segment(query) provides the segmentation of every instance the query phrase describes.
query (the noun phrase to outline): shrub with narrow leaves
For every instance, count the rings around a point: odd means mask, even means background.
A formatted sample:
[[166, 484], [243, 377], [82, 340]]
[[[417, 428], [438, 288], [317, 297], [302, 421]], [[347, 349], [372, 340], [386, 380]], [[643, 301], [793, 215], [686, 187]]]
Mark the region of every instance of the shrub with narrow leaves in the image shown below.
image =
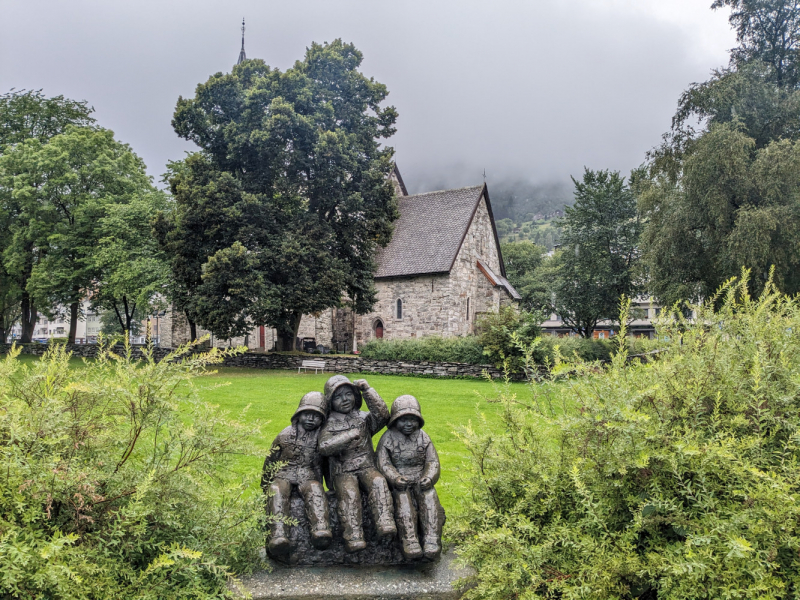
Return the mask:
[[228, 598], [227, 580], [235, 572], [245, 572], [259, 563], [258, 550], [262, 543], [262, 495], [251, 493], [249, 485], [229, 469], [231, 456], [253, 451], [247, 440], [258, 431], [199, 400], [194, 379], [229, 352], [192, 353], [187, 346], [157, 363], [148, 350], [140, 362], [131, 358], [130, 349], [121, 357], [102, 347], [97, 359], [71, 368], [63, 345], [52, 345], [41, 360], [25, 366], [14, 349], [0, 363], [0, 598], [104, 599]]
[[621, 343], [610, 365], [556, 362], [552, 376], [567, 379], [559, 386], [531, 386], [531, 398], [517, 397], [509, 386], [501, 392], [505, 427], [500, 431], [478, 422], [460, 432], [472, 455], [472, 492], [450, 530], [462, 557], [478, 569], [469, 598], [652, 599], [789, 599], [800, 595], [800, 302], [777, 293], [771, 285], [759, 299], [748, 296], [746, 278], [730, 282], [699, 311], [694, 323], [685, 321], [679, 312], [663, 319], [657, 328], [665, 347], [658, 359], [646, 364], [628, 361], [626, 344]]

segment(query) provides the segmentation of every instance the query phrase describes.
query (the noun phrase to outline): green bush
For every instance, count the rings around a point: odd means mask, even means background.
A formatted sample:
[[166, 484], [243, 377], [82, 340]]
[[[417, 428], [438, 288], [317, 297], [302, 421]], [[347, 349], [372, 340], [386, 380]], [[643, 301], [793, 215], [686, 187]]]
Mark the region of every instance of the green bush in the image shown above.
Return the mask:
[[486, 362], [482, 347], [475, 336], [444, 338], [437, 336], [430, 336], [416, 339], [396, 340], [372, 340], [361, 348], [361, 356], [371, 359], [382, 360], [407, 360], [441, 362], [457, 362], [473, 364], [482, 364]]
[[535, 349], [533, 357], [537, 364], [551, 364], [555, 361], [556, 351], [557, 346], [562, 356], [572, 358], [576, 356], [581, 360], [589, 362], [594, 361], [609, 361], [612, 355], [614, 344], [613, 340], [590, 339], [578, 337], [566, 337], [560, 338], [552, 336], [542, 336]]
[[147, 350], [142, 361], [112, 354], [102, 345], [97, 359], [73, 369], [62, 344], [51, 345], [42, 359], [28, 366], [18, 360], [18, 350], [12, 350], [0, 366], [0, 598], [105, 599], [114, 598], [159, 599], [231, 597], [226, 585], [231, 572], [244, 572], [259, 563], [258, 550], [262, 543], [263, 499], [229, 468], [232, 455], [252, 451], [247, 440], [259, 432], [200, 401], [191, 380], [230, 352], [188, 353], [188, 347], [157, 363]]
[[552, 376], [579, 371], [560, 386], [531, 386], [531, 399], [516, 398], [510, 387], [501, 390], [499, 399], [505, 405], [503, 430], [480, 421], [459, 433], [473, 457], [472, 490], [450, 530], [461, 557], [478, 569], [469, 598], [642, 598], [663, 600], [732, 598], [789, 599], [800, 593], [800, 302], [768, 290], [759, 300], [748, 297], [746, 281], [726, 284], [720, 296], [701, 308], [694, 325], [678, 315], [658, 326], [664, 348], [657, 361], [628, 363], [625, 343], [608, 366], [557, 363]]
[[489, 312], [483, 315], [477, 322], [477, 327], [480, 332], [478, 340], [482, 347], [486, 360], [501, 368], [505, 365], [511, 372], [519, 372], [523, 366], [522, 359], [523, 353], [519, 346], [520, 342], [527, 344], [531, 342], [541, 334], [540, 324], [544, 319], [543, 315], [536, 312], [524, 312], [507, 305], [496, 312]]

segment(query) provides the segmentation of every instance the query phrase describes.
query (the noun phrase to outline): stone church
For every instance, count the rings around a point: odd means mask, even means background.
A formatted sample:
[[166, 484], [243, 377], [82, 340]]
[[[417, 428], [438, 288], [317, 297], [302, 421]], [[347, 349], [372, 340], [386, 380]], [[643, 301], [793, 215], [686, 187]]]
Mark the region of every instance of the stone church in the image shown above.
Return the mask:
[[[403, 339], [435, 335], [444, 337], [461, 336], [473, 333], [476, 319], [483, 313], [517, 302], [520, 296], [507, 280], [489, 196], [486, 184], [464, 188], [408, 195], [400, 173], [395, 168], [393, 176], [400, 212], [390, 243], [378, 252], [375, 279], [377, 301], [369, 315], [356, 315], [348, 308], [331, 308], [318, 315], [305, 315], [301, 321], [298, 337], [338, 351], [349, 351], [359, 345], [376, 338]], [[214, 345], [246, 345], [252, 349], [272, 350], [276, 339], [275, 331], [261, 326], [245, 338], [230, 340], [213, 340]], [[188, 340], [188, 328], [184, 319], [176, 318], [167, 324], [161, 344], [173, 346]]]

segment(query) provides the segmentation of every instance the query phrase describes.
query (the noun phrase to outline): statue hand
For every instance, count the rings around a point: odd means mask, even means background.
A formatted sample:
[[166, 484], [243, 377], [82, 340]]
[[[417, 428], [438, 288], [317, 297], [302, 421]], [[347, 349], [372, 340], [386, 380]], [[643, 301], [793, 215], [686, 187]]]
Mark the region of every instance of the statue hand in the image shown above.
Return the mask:
[[427, 490], [432, 488], [433, 487], [433, 483], [430, 478], [426, 477], [422, 477], [419, 482], [420, 488], [422, 490]]
[[398, 489], [400, 491], [405, 491], [408, 486], [408, 480], [404, 477], [400, 476], [402, 477], [397, 478], [394, 483], [394, 487]]
[[364, 391], [368, 390], [370, 386], [369, 386], [368, 382], [364, 379], [354, 380], [353, 385], [355, 386], [359, 389], [363, 391]]

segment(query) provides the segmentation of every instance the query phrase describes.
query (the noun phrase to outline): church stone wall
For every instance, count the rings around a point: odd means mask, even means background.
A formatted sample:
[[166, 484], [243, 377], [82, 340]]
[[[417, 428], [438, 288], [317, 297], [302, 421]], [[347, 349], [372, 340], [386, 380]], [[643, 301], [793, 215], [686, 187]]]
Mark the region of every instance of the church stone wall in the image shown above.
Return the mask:
[[[371, 314], [355, 316], [356, 343], [363, 344], [376, 337], [375, 327], [379, 320], [384, 326], [384, 339], [405, 339], [436, 335], [447, 337], [468, 335], [474, 332], [476, 317], [483, 313], [496, 310], [514, 302], [503, 289], [494, 287], [476, 265], [479, 259], [497, 275], [501, 274], [500, 259], [485, 199], [481, 199], [450, 273], [437, 275], [424, 275], [376, 280], [377, 300]], [[317, 315], [303, 315], [297, 337], [314, 337], [317, 343], [341, 351], [352, 350], [353, 314], [349, 308], [331, 308]], [[189, 340], [189, 329], [185, 316], [168, 314], [163, 323], [162, 345], [174, 347]], [[260, 341], [257, 328], [247, 337], [247, 346], [258, 349]], [[272, 348], [276, 335], [274, 330], [266, 330], [265, 343], [267, 351]], [[403, 300], [402, 318], [397, 317], [397, 299]], [[213, 338], [214, 346], [228, 346], [229, 341]], [[235, 338], [230, 345], [245, 345], [245, 338]], [[198, 336], [208, 332], [198, 330]]]
[[[357, 340], [360, 345], [375, 338], [375, 326], [379, 319], [384, 325], [384, 339], [404, 339], [435, 335], [446, 337], [466, 335], [474, 332], [475, 315], [499, 308], [507, 293], [494, 287], [477, 267], [478, 258], [497, 274], [501, 273], [500, 260], [486, 203], [482, 198], [450, 274], [417, 276], [376, 280], [377, 300], [373, 312], [357, 318]], [[402, 318], [397, 318], [397, 299], [403, 302]]]
[[328, 309], [317, 315], [303, 315], [298, 332], [297, 337], [302, 338], [306, 337], [315, 338], [317, 345], [321, 344], [329, 348], [332, 348], [334, 317], [334, 309]]
[[[190, 341], [190, 329], [188, 321], [183, 313], [171, 309], [166, 311], [165, 316], [160, 319], [161, 336], [160, 345], [164, 347], [175, 348]], [[198, 326], [197, 331], [198, 339], [208, 334], [210, 344], [218, 348], [245, 346], [252, 349], [257, 348], [259, 343], [258, 332], [256, 328], [246, 336], [235, 337], [230, 339], [226, 338], [222, 339], [212, 335], [209, 331]]]

